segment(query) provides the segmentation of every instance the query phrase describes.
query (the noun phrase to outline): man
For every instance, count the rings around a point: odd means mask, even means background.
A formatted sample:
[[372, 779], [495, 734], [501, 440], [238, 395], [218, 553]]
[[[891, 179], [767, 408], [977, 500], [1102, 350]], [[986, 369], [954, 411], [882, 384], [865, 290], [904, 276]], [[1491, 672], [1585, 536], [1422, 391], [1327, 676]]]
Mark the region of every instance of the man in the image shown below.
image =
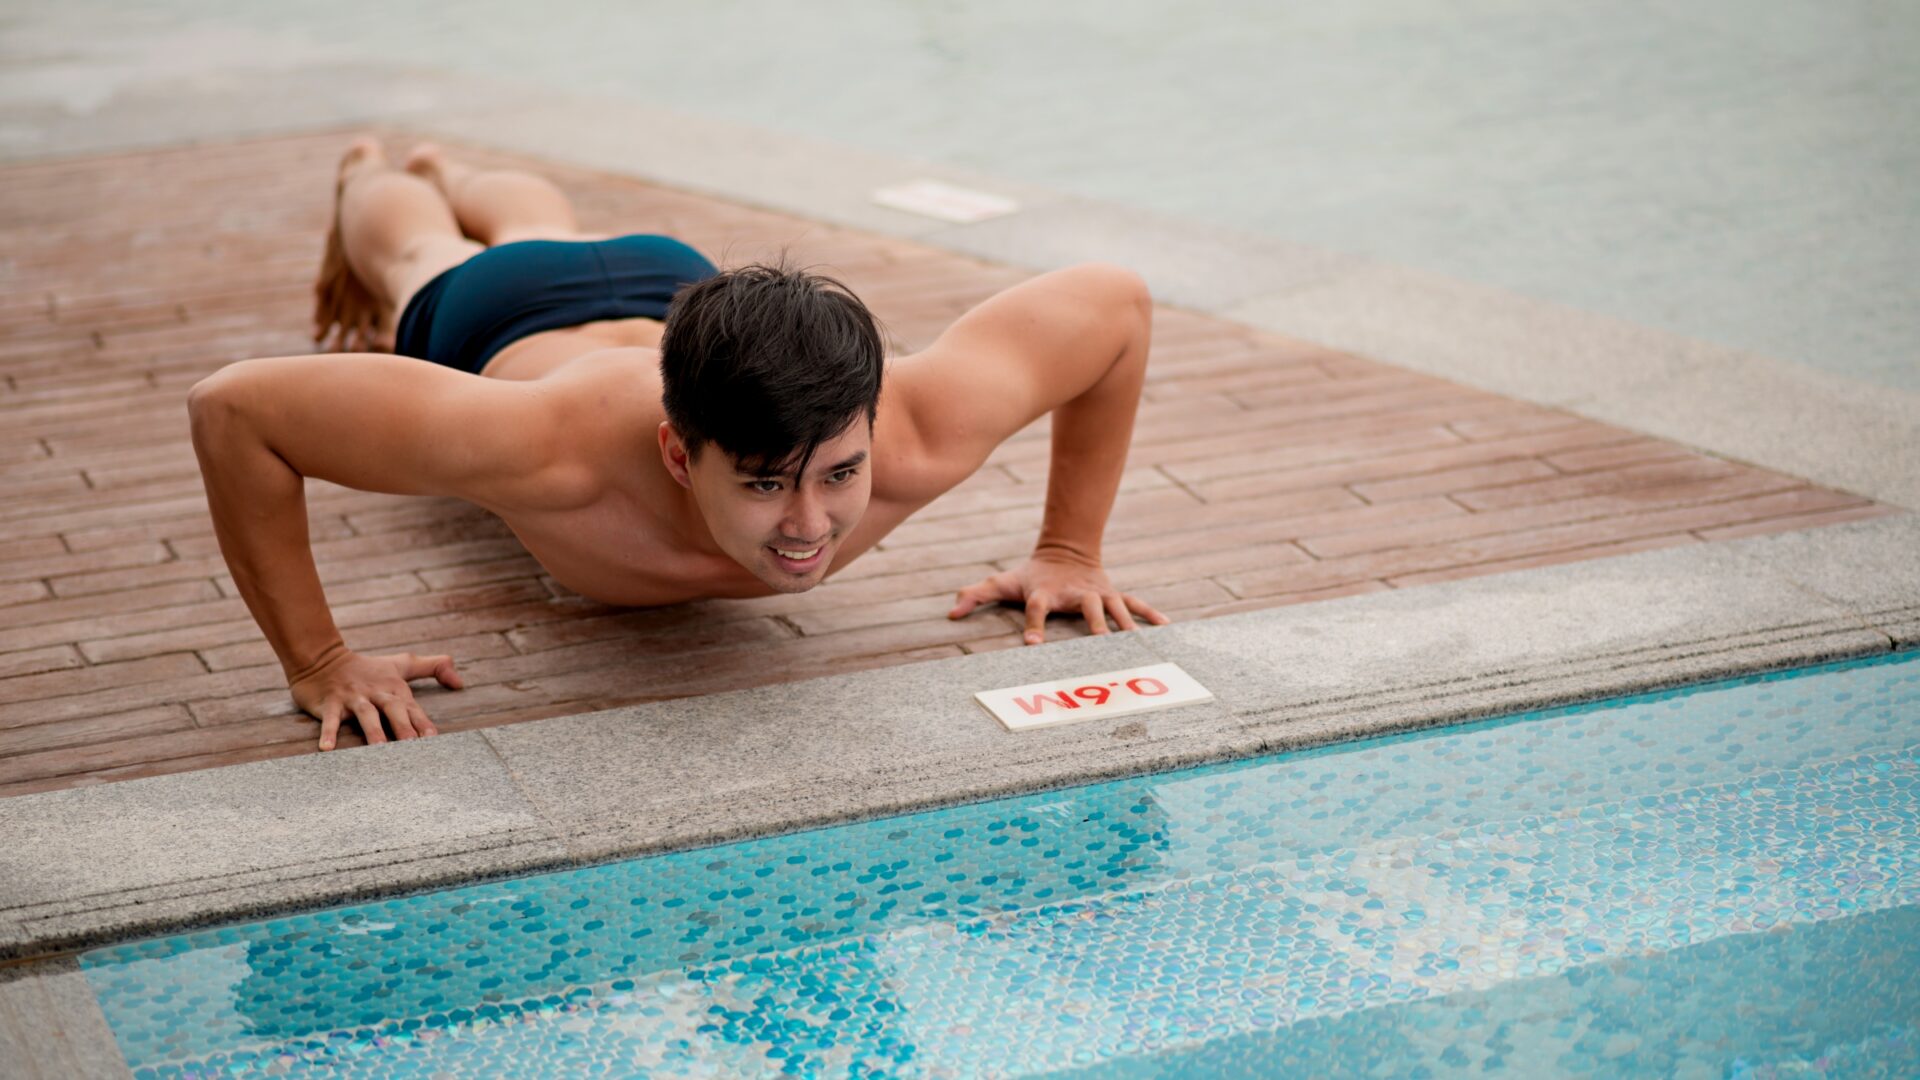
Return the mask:
[[749, 267], [721, 274], [697, 252], [664, 236], [585, 236], [559, 189], [525, 172], [473, 172], [426, 145], [393, 170], [372, 140], [359, 140], [342, 157], [333, 230], [317, 288], [316, 339], [373, 352], [254, 359], [229, 365], [192, 388], [188, 410], [218, 539], [237, 586], [284, 667], [295, 703], [321, 721], [320, 750], [332, 749], [341, 721], [352, 715], [370, 743], [435, 734], [407, 680], [462, 686], [450, 656], [361, 655], [347, 648], [328, 610], [308, 541], [302, 478], [314, 477], [368, 491], [457, 496], [499, 515], [558, 582], [600, 602], [635, 606], [808, 590], [878, 542], [905, 518], [976, 471], [999, 443], [1044, 414], [1053, 413], [1051, 474], [1038, 545], [1025, 564], [960, 591], [951, 618], [996, 601], [1026, 606], [1026, 643], [1040, 643], [1050, 611], [1082, 615], [1096, 634], [1167, 619], [1114, 587], [1101, 567], [1100, 543], [1124, 464], [1147, 361], [1151, 302], [1137, 275], [1102, 264], [1058, 270], [1006, 290], [961, 317], [927, 349], [882, 367], [882, 342], [864, 305], [831, 280], [779, 268]]

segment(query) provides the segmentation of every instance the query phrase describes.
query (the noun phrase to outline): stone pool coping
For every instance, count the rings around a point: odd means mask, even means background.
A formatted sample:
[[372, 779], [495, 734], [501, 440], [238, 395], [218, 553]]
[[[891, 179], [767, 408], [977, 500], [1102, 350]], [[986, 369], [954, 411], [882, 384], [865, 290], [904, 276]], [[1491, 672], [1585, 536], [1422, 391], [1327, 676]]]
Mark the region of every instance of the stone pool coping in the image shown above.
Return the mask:
[[[519, 724], [395, 744], [11, 798], [0, 824], [0, 961], [44, 956], [139, 936], [511, 875], [529, 873], [1467, 720], [1757, 671], [1920, 646], [1920, 517], [1901, 517], [1579, 563], [1073, 641]], [[1217, 695], [1212, 703], [1011, 735], [972, 701], [973, 691], [1167, 660], [1179, 663]]]

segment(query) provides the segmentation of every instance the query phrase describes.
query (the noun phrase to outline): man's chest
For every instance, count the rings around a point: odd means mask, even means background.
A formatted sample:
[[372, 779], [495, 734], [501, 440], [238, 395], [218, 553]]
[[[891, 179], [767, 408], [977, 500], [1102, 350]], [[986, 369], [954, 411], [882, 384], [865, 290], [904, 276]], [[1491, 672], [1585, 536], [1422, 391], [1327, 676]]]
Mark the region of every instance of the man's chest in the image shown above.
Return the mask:
[[[584, 508], [554, 513], [505, 516], [506, 522], [528, 551], [561, 586], [601, 602], [625, 606], [654, 606], [707, 598], [747, 598], [774, 592], [731, 557], [688, 549], [656, 516], [619, 500], [609, 499]], [[835, 559], [834, 573], [872, 549], [917, 507], [875, 499], [843, 543]]]
[[756, 594], [740, 590], [753, 582], [749, 575], [744, 583], [734, 580], [735, 562], [688, 550], [672, 542], [657, 520], [611, 500], [569, 511], [506, 516], [505, 521], [533, 557], [560, 585], [591, 599], [622, 606], [656, 606], [709, 596]]

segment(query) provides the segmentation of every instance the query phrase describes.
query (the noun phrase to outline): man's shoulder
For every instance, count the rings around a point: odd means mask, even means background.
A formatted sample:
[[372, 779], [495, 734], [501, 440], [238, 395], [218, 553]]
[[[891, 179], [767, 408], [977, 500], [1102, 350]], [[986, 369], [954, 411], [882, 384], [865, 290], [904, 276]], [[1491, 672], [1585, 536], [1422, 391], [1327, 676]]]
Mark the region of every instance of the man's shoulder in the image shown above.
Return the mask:
[[648, 375], [656, 370], [644, 357], [645, 349], [611, 349], [583, 355], [535, 379], [506, 382], [513, 388], [540, 401], [538, 429], [519, 433], [524, 439], [541, 441], [546, 451], [540, 480], [541, 496], [528, 506], [546, 510], [571, 508], [597, 499], [627, 476], [635, 456], [651, 449], [659, 420], [663, 415], [656, 379], [649, 387]]
[[553, 369], [529, 384], [589, 414], [606, 414], [628, 424], [647, 417], [663, 417], [657, 350], [643, 347], [616, 347], [587, 352]]
[[874, 498], [911, 507], [922, 506], [975, 474], [991, 450], [1013, 432], [1008, 405], [968, 370], [978, 357], [966, 339], [947, 335], [917, 353], [897, 357], [890, 363], [876, 418], [874, 437]]

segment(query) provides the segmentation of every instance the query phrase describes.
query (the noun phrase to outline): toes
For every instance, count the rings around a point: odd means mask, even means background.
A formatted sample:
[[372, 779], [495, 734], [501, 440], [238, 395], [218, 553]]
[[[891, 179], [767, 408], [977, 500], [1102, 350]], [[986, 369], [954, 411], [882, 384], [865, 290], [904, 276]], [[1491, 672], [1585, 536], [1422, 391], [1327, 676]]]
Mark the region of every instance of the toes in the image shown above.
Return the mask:
[[336, 195], [343, 191], [349, 180], [356, 174], [366, 169], [382, 168], [386, 165], [385, 154], [379, 141], [369, 136], [362, 136], [354, 139], [342, 155], [338, 166]]
[[344, 170], [368, 161], [384, 162], [384, 154], [380, 142], [371, 136], [360, 136], [352, 140], [342, 157], [341, 164]]
[[416, 145], [408, 154], [403, 167], [407, 172], [429, 178], [438, 170], [441, 163], [441, 149], [437, 144], [430, 142], [423, 142]]

